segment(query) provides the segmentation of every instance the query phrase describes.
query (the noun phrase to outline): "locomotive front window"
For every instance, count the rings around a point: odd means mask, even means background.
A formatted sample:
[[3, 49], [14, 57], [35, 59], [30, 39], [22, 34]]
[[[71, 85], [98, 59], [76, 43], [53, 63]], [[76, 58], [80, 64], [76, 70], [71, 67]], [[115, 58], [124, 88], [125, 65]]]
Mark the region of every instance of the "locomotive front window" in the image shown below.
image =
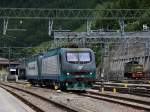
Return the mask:
[[140, 66], [138, 66], [134, 68], [136, 69], [134, 70], [138, 71], [142, 71], [144, 69]]
[[78, 53], [67, 53], [67, 61], [76, 62], [78, 61]]
[[79, 53], [79, 61], [82, 62], [89, 62], [91, 60], [90, 55], [90, 53]]
[[80, 63], [85, 62], [90, 62], [91, 61], [91, 57], [89, 52], [68, 52], [66, 56], [67, 57], [67, 61], [70, 62], [80, 62], [78, 63], [82, 62]]

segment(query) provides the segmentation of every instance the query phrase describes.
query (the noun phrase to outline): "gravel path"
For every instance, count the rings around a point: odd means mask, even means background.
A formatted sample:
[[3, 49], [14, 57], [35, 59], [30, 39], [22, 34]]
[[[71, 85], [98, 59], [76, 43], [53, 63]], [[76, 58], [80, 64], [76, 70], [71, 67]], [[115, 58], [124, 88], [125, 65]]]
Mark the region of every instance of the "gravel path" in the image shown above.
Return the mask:
[[62, 92], [57, 92], [53, 90], [43, 88], [33, 87], [28, 87], [28, 88], [23, 86], [23, 85], [19, 84], [21, 85], [16, 84], [12, 84], [10, 85], [14, 85], [14, 86], [26, 89], [37, 94], [39, 94], [47, 98], [50, 98], [57, 101], [65, 103], [67, 105], [69, 105], [80, 108], [84, 108], [85, 109], [90, 111], [88, 112], [145, 112], [144, 110], [140, 110], [129, 107], [124, 106], [119, 104], [110, 103], [105, 101], [100, 100], [87, 97], [80, 96], [75, 94], [66, 93]]

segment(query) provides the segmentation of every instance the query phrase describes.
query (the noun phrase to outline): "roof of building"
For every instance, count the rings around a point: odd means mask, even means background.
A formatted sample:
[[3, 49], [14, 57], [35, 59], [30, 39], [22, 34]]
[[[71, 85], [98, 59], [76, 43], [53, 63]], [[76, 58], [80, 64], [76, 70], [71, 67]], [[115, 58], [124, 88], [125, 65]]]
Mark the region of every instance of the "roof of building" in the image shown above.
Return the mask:
[[0, 58], [0, 61], [8, 61], [8, 59], [4, 58]]
[[[9, 60], [5, 58], [0, 58], [0, 65], [8, 65], [9, 64]], [[19, 62], [18, 61], [14, 61], [12, 62], [11, 60], [10, 64], [19, 64]]]

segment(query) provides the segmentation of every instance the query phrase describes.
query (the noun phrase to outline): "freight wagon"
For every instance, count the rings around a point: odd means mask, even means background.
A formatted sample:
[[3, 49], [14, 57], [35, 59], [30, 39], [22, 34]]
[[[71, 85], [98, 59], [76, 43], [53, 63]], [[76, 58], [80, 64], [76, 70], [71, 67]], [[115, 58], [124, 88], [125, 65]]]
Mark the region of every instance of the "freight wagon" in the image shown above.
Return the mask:
[[95, 81], [96, 75], [96, 68], [94, 52], [90, 49], [88, 48], [58, 48], [49, 51], [46, 53], [42, 55], [35, 56], [27, 60], [26, 65], [26, 74], [27, 80], [33, 84], [47, 85], [48, 86], [52, 85], [56, 87], [58, 87], [63, 90], [84, 90], [88, 88], [91, 88], [94, 81]]

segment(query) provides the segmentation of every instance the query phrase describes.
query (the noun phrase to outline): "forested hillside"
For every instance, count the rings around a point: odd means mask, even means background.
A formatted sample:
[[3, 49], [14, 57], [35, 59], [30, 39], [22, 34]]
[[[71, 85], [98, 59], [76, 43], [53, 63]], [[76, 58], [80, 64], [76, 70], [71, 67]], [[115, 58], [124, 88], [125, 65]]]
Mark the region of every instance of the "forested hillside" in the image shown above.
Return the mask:
[[[9, 20], [9, 23], [8, 28], [23, 28], [27, 30], [26, 32], [17, 31], [15, 32], [7, 32], [7, 36], [8, 35], [15, 37], [16, 37], [16, 39], [10, 40], [9, 39], [6, 41], [10, 41], [7, 44], [11, 43], [13, 47], [14, 46], [35, 46], [41, 43], [42, 42], [47, 41], [51, 39], [48, 35], [48, 20], [13, 20]], [[0, 0], [0, 7], [5, 7], [26, 8], [94, 8], [98, 2], [97, 0]], [[58, 29], [60, 28], [65, 29], [69, 29], [73, 30], [79, 27], [82, 23], [83, 25], [83, 21], [60, 21], [56, 20], [58, 21], [54, 21], [54, 29]], [[3, 23], [3, 21], [2, 20], [1, 23], [1, 27]], [[18, 23], [21, 21], [22, 21], [22, 24]], [[2, 35], [2, 30], [1, 33]]]
[[[91, 9], [131, 9], [135, 8], [135, 9], [139, 8], [141, 9], [146, 8], [150, 8], [150, 1], [148, 0], [0, 0], [0, 7], [5, 8], [7, 7], [12, 8], [66, 8], [77, 9], [75, 8], [82, 9], [86, 9], [84, 8]], [[7, 31], [7, 35], [3, 35], [1, 30], [0, 35], [1, 43], [0, 41], [1, 46], [18, 46], [31, 47], [40, 45], [42, 42], [46, 42], [52, 40], [53, 38], [49, 36], [48, 35], [48, 20], [9, 20], [8, 28], [11, 29], [15, 28], [26, 29], [26, 31]], [[67, 29], [75, 31], [80, 31], [84, 30], [85, 22], [86, 21], [76, 20], [71, 20], [67, 21], [55, 20], [54, 23], [54, 29]], [[101, 20], [94, 20], [92, 24], [92, 28], [95, 29], [103, 28], [106, 29], [119, 29], [119, 26], [118, 21], [114, 20], [115, 21]], [[149, 25], [149, 24], [148, 20], [131, 20], [129, 21], [125, 21], [126, 25], [126, 31], [134, 31], [141, 30], [143, 24], [145, 23]], [[2, 30], [3, 27], [3, 20], [0, 20], [0, 24]]]
[[[99, 8], [110, 9], [149, 9], [150, 7], [150, 1], [148, 0], [112, 0], [110, 1], [104, 2], [104, 3], [98, 6], [98, 10]], [[150, 26], [149, 21], [150, 20], [142, 20], [138, 19], [140, 20], [131, 20], [125, 21], [126, 26], [125, 29], [127, 31], [137, 31], [142, 29], [142, 25], [144, 24], [148, 24], [146, 25]], [[101, 27], [105, 28], [114, 29], [119, 29], [119, 22], [115, 20], [114, 21], [110, 20], [97, 20], [95, 24], [94, 25], [95, 28], [103, 28]], [[148, 13], [150, 12], [146, 12], [144, 13]]]
[[30, 8], [91, 8], [95, 6], [97, 2], [98, 3], [102, 0], [1, 0], [0, 2], [0, 6], [3, 7], [8, 7], [27, 8], [27, 7]]

